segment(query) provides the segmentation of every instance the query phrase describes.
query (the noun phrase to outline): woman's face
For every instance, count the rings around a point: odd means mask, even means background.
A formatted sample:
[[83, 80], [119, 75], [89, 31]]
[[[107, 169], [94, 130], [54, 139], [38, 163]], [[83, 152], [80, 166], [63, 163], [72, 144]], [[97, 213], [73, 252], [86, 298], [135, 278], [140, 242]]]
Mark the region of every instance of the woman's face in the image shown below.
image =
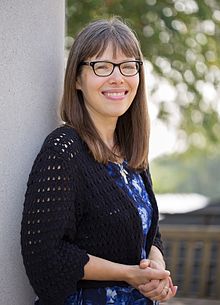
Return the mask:
[[[139, 72], [134, 76], [125, 77], [121, 74], [118, 66], [115, 67], [113, 72], [110, 76], [102, 77], [95, 75], [91, 66], [83, 64], [81, 73], [77, 80], [76, 88], [82, 91], [85, 105], [93, 121], [103, 121], [104, 123], [110, 120], [117, 121], [118, 117], [124, 114], [130, 106], [136, 94], [139, 83]], [[111, 44], [109, 44], [104, 53], [99, 57], [95, 56], [87, 59], [87, 61], [110, 61], [114, 63], [119, 63], [130, 60], [135, 60], [135, 58], [126, 57], [122, 52], [118, 51], [115, 57], [113, 59], [113, 49]]]

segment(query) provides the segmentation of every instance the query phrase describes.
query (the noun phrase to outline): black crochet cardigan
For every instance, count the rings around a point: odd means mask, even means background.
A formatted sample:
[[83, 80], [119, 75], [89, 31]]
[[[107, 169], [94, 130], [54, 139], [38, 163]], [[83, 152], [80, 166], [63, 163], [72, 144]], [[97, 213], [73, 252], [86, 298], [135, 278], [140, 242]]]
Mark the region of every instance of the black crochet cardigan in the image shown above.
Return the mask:
[[[114, 262], [132, 265], [139, 264], [141, 256], [141, 248], [143, 235], [141, 221], [138, 212], [130, 198], [120, 189], [109, 175], [105, 166], [95, 161], [89, 152], [87, 146], [81, 139], [73, 128], [62, 126], [53, 131], [46, 139], [34, 163], [28, 180], [23, 213], [21, 232], [21, 241], [23, 261], [25, 266], [27, 275], [33, 288], [40, 299], [43, 305], [63, 305], [65, 299], [80, 287], [99, 287], [117, 285], [127, 285], [123, 282], [106, 282], [81, 280], [84, 274], [84, 266], [89, 260], [88, 253]], [[162, 244], [158, 227], [158, 211], [156, 201], [152, 190], [150, 177], [147, 170], [141, 173], [153, 207], [153, 217], [152, 224], [147, 237], [147, 245], [146, 252], [149, 253], [152, 244], [158, 247], [162, 252]]]

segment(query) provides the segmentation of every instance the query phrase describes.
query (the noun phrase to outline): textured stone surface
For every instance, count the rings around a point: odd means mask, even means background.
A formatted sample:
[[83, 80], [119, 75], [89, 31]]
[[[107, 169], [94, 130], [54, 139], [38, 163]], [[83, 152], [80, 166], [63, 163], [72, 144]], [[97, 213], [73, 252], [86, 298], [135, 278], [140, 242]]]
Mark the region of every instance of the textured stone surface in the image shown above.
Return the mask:
[[6, 305], [17, 304], [15, 305], [33, 304], [33, 294], [25, 274], [20, 253], [20, 223], [27, 178], [34, 159], [45, 136], [56, 124], [57, 117], [56, 112], [57, 104], [61, 95], [64, 66], [63, 60], [64, 56], [63, 46], [64, 42], [64, 4], [65, 0], [55, 0], [39, 1], [31, 0], [27, 1], [19, 0], [0, 0], [0, 7], [0, 107], [0, 171], [1, 175], [0, 188], [0, 206], [1, 210], [0, 217], [0, 272], [1, 276], [0, 303]]

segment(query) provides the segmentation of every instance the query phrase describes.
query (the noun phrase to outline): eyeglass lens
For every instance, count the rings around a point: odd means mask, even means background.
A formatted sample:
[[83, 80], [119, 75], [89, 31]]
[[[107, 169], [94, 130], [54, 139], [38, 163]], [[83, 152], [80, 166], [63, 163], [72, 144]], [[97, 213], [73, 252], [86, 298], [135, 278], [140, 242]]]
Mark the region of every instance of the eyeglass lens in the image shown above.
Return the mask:
[[[96, 75], [101, 76], [106, 76], [110, 75], [113, 71], [116, 65], [110, 62], [106, 62], [102, 61], [104, 62], [95, 62], [93, 66], [94, 71]], [[119, 64], [119, 69], [121, 73], [122, 74], [126, 76], [132, 76], [138, 73], [140, 67], [139, 62], [131, 61], [127, 61], [129, 62], [126, 62]]]

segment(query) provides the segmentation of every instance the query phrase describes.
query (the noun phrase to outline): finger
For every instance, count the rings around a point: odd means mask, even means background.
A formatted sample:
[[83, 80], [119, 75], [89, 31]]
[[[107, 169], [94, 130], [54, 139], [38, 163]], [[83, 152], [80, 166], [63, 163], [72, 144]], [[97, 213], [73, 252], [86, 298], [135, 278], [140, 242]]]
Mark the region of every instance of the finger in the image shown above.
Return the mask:
[[163, 289], [160, 295], [155, 296], [151, 297], [151, 300], [162, 302], [164, 302], [172, 297], [172, 293], [170, 289], [169, 290], [165, 290]]
[[171, 298], [172, 297], [173, 297], [171, 290], [170, 288], [168, 291], [164, 290], [162, 291], [161, 295], [155, 298], [152, 299], [155, 300], [156, 300], [160, 302], [164, 302]]
[[153, 291], [157, 288], [160, 283], [160, 281], [158, 280], [152, 280], [147, 283], [143, 284], [139, 286], [138, 287], [139, 290], [143, 293], [152, 293], [152, 291]]
[[171, 277], [167, 278], [169, 279], [169, 285], [171, 289], [172, 292], [176, 294], [177, 286], [174, 286], [172, 280], [172, 278]]
[[173, 290], [172, 288], [171, 290], [173, 294], [173, 296], [175, 296], [177, 292], [178, 288], [178, 286], [173, 286]]
[[170, 277], [168, 278], [169, 282], [169, 286], [170, 288], [174, 286], [173, 285], [172, 278]]
[[169, 277], [170, 273], [168, 270], [163, 270], [153, 269], [149, 267], [148, 267], [144, 270], [146, 270], [146, 275], [147, 279], [152, 280], [160, 280], [165, 279]]
[[[176, 295], [177, 289], [178, 287], [173, 285], [172, 280], [170, 277], [169, 278], [165, 280], [161, 280], [160, 283], [157, 288], [151, 291], [150, 292], [150, 288], [149, 284], [146, 290], [146, 285], [141, 285], [144, 287], [141, 287], [141, 293], [145, 295], [147, 297], [153, 300], [164, 302], [168, 300]], [[155, 281], [150, 281], [153, 282]]]
[[169, 288], [170, 282], [168, 277], [167, 279], [159, 281], [157, 280], [153, 280], [146, 284], [142, 285], [139, 287], [138, 287], [140, 292], [150, 299], [159, 300], [166, 298], [167, 295], [170, 290], [170, 286]]
[[150, 260], [148, 259], [143, 259], [140, 261], [140, 265], [139, 265], [141, 269], [145, 269], [145, 268], [149, 267], [150, 263]]
[[175, 296], [177, 292], [178, 287], [173, 285], [172, 279], [170, 276], [168, 279], [168, 283], [163, 287], [165, 288], [169, 287], [169, 290], [165, 289], [164, 290], [162, 293], [160, 298], [158, 298], [158, 301], [163, 302], [164, 302], [170, 299], [170, 298]]
[[141, 293], [152, 299], [153, 298], [162, 298], [166, 296], [167, 292], [163, 292], [165, 284], [166, 286], [167, 281], [161, 280], [163, 281], [154, 280], [152, 281], [149, 282], [151, 283], [143, 285], [143, 287], [141, 287]]
[[177, 286], [173, 286], [173, 290], [172, 292], [171, 287], [169, 290], [167, 294], [166, 294], [163, 298], [161, 294], [161, 297], [156, 300], [159, 300], [157, 301], [164, 302], [168, 300], [176, 295], [177, 289], [178, 287]]

